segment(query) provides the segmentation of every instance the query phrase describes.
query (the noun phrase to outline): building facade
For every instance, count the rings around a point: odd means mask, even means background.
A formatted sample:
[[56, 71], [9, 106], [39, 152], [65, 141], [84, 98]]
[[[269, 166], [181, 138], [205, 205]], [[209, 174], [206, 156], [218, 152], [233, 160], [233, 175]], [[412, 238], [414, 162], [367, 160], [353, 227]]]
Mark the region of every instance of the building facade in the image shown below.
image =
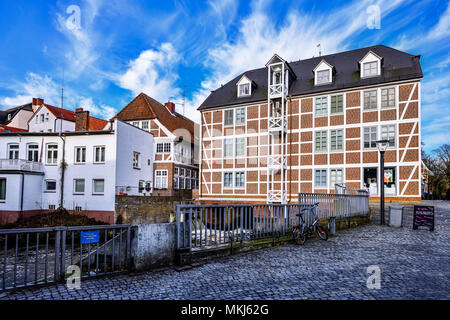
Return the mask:
[[198, 143], [195, 139], [196, 135], [196, 124], [192, 121], [176, 112], [174, 103], [168, 102], [163, 105], [142, 92], [126, 106], [114, 117], [153, 134], [154, 138], [154, 146], [150, 146], [155, 155], [153, 185], [154, 190], [153, 194], [159, 196], [171, 196], [180, 194], [182, 190], [190, 190], [198, 187], [199, 183], [198, 164]]
[[[75, 130], [71, 132], [12, 132], [0, 134], [0, 224], [16, 221], [19, 216], [26, 217], [63, 207], [71, 212], [77, 212], [107, 223], [115, 223], [115, 197], [120, 194], [137, 195], [150, 195], [152, 191], [153, 177], [153, 134], [116, 119], [109, 130]], [[83, 127], [83, 117], [77, 120], [76, 127]]]
[[[419, 201], [421, 196], [420, 107], [420, 81], [423, 76], [419, 57], [381, 45], [370, 47], [288, 63], [277, 55], [273, 56], [264, 68], [247, 71], [211, 93], [199, 108], [201, 115], [200, 191], [199, 200], [204, 203], [239, 202], [266, 203], [283, 203], [296, 202], [299, 192], [333, 193], [337, 184], [345, 184], [352, 189], [365, 189], [370, 193], [371, 199], [377, 199], [383, 185], [387, 200]], [[375, 141], [381, 139], [389, 139], [389, 147], [385, 154], [385, 169], [383, 183], [379, 181], [379, 154]]]

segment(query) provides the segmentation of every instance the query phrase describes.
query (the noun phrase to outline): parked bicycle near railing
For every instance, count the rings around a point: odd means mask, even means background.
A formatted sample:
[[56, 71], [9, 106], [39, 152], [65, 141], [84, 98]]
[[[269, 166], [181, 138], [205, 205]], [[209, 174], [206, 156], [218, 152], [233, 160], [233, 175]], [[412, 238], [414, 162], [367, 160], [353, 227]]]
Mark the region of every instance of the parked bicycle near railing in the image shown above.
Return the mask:
[[[319, 238], [326, 241], [328, 238], [328, 234], [325, 228], [321, 226], [318, 222], [319, 220], [316, 214], [316, 209], [319, 204], [318, 202], [313, 205], [306, 206], [301, 209], [299, 214], [295, 214], [300, 217], [299, 225], [293, 227], [292, 231], [294, 240], [298, 245], [303, 245], [306, 241], [307, 237], [311, 234], [316, 233]], [[305, 212], [309, 212], [310, 214], [314, 215], [314, 219], [313, 223], [309, 226], [305, 223], [304, 214]]]

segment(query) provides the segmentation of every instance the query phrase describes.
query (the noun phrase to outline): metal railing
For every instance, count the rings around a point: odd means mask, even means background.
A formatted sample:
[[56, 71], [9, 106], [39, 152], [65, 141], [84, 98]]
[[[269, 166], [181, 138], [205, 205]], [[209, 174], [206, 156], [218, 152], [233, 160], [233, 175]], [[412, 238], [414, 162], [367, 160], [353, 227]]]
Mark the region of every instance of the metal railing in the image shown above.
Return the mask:
[[300, 193], [298, 197], [298, 204], [307, 203], [319, 203], [316, 213], [319, 219], [338, 218], [356, 216], [368, 216], [369, 212], [369, 197], [367, 193], [355, 194], [332, 194], [310, 193]]
[[43, 171], [43, 165], [41, 162], [37, 162], [20, 159], [0, 159], [0, 170], [16, 170], [34, 172], [42, 173]]
[[268, 204], [264, 205], [177, 205], [176, 210], [177, 240], [177, 249], [199, 249], [210, 248], [264, 238], [273, 238], [282, 236], [291, 232], [293, 226], [298, 224], [298, 214], [302, 205], [294, 204]]
[[[96, 226], [55, 227], [45, 228], [13, 229], [0, 230], [0, 284], [0, 291], [29, 286], [52, 283], [63, 282], [71, 276], [67, 271], [67, 266], [78, 266], [81, 279], [85, 278], [129, 271], [131, 264], [131, 239], [132, 227], [128, 225], [103, 225]], [[81, 232], [90, 232], [97, 238], [91, 243], [82, 243], [81, 239], [86, 235]]]

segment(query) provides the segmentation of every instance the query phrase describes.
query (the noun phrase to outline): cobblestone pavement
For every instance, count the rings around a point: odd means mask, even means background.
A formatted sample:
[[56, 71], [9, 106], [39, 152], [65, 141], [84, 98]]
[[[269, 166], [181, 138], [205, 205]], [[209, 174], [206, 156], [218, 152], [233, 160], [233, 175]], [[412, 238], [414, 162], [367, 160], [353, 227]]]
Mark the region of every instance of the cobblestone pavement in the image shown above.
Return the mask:
[[[309, 241], [302, 247], [289, 245], [218, 259], [194, 268], [180, 272], [170, 268], [137, 275], [121, 276], [84, 281], [81, 289], [67, 289], [63, 284], [0, 294], [3, 299], [450, 299], [450, 293], [450, 202], [428, 202], [436, 207], [436, 227], [434, 232], [423, 230], [412, 230], [410, 225], [398, 229], [385, 226], [371, 225], [340, 232], [327, 242], [316, 240]], [[367, 267], [371, 265], [378, 265], [381, 270], [381, 289], [369, 290], [366, 285], [368, 276]]]

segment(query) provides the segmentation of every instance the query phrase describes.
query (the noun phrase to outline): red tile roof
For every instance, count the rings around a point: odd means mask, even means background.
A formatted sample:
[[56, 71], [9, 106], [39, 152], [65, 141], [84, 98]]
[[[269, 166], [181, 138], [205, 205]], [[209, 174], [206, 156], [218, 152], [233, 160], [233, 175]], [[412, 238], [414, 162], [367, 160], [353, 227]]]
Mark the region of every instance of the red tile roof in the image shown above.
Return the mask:
[[0, 125], [0, 133], [5, 132], [28, 132], [28, 130], [12, 127], [1, 124]]
[[194, 127], [196, 124], [191, 120], [175, 112], [173, 115], [167, 108], [167, 107], [145, 94], [141, 93], [137, 96], [115, 116], [114, 115], [113, 119], [117, 118], [124, 121], [141, 120], [156, 119], [166, 127], [169, 131], [173, 132], [177, 129], [182, 128], [187, 129], [194, 138]]
[[[56, 118], [65, 120], [75, 122], [75, 112], [70, 110], [64, 109], [46, 104], [43, 105], [56, 117]], [[108, 121], [97, 118], [90, 116], [89, 119], [89, 130], [93, 131], [97, 130], [101, 130], [107, 125]]]

